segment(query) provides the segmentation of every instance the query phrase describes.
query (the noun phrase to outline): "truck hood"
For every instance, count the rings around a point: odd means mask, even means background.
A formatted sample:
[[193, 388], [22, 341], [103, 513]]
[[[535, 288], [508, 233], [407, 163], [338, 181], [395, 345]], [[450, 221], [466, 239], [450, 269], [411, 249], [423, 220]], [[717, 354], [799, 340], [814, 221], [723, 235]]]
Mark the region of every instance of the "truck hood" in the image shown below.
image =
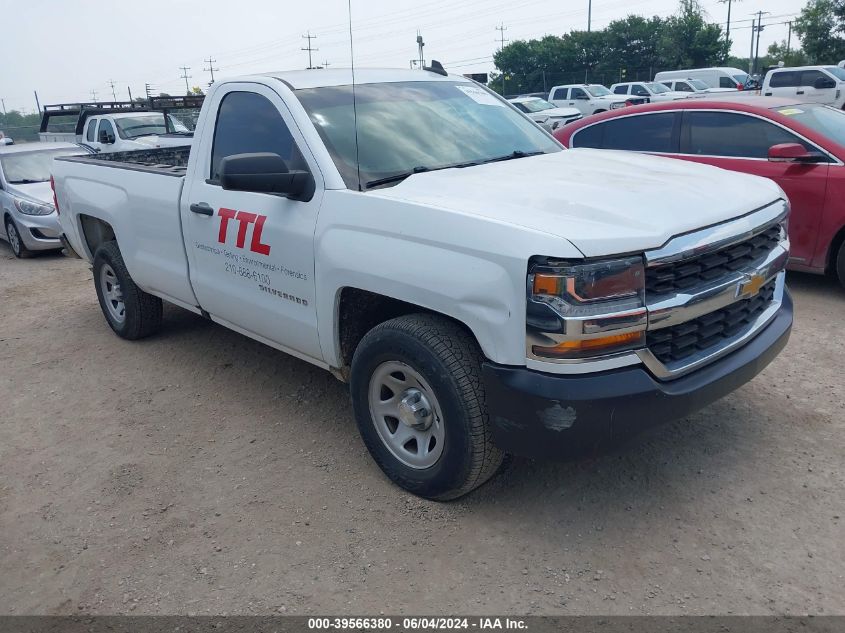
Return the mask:
[[[620, 151], [573, 149], [554, 153], [464, 168], [457, 168], [412, 175], [394, 187], [375, 190], [365, 194], [445, 209], [560, 237], [567, 240], [588, 257], [637, 252], [660, 247], [674, 236], [741, 216], [783, 197], [781, 189], [771, 180], [680, 160]], [[552, 256], [556, 253], [534, 253]]]
[[545, 115], [548, 117], [566, 117], [581, 116], [581, 111], [573, 107], [559, 107], [551, 109], [543, 110], [534, 114]]
[[43, 182], [25, 184], [8, 185], [8, 193], [20, 197], [27, 198], [34, 201], [53, 205], [53, 194], [49, 181]]

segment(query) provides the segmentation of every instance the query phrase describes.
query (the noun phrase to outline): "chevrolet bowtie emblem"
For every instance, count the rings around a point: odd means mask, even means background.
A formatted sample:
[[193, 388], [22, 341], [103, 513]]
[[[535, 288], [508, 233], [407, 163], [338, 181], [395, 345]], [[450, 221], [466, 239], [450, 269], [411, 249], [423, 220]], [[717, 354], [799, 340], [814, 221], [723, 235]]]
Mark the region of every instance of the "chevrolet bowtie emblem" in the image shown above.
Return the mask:
[[738, 284], [737, 295], [739, 297], [749, 297], [757, 294], [764, 284], [766, 279], [760, 274], [752, 274]]

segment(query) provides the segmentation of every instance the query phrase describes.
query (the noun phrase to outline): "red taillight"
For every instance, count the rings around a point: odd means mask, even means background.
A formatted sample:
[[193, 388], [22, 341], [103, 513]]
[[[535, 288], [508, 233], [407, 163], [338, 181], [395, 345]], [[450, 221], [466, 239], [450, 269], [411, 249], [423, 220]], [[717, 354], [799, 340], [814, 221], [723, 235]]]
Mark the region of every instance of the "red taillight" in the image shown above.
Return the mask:
[[55, 190], [55, 185], [53, 177], [51, 175], [50, 180], [51, 189], [53, 194], [53, 196], [54, 206], [58, 215], [60, 212]]
[[737, 90], [741, 91], [744, 90], [744, 86], [745, 85], [737, 83], [736, 86]]
[[633, 105], [634, 104], [630, 101], [632, 100], [626, 100], [625, 105], [627, 107], [629, 107]]

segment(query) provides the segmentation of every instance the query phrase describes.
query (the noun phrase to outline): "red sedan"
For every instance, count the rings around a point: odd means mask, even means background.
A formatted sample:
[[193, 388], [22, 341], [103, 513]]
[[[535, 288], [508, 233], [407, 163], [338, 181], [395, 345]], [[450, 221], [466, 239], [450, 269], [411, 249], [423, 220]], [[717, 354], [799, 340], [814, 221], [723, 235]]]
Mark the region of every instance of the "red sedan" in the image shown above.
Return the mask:
[[[797, 104], [787, 99], [760, 97], [742, 97], [730, 99], [694, 99], [636, 106], [591, 116], [561, 128], [553, 134], [564, 146], [624, 150], [652, 153], [716, 166], [772, 179], [786, 192], [791, 204], [790, 233], [791, 249], [790, 268], [817, 273], [832, 271], [845, 285], [845, 112], [815, 104]], [[684, 200], [677, 200], [679, 214], [684, 212]]]

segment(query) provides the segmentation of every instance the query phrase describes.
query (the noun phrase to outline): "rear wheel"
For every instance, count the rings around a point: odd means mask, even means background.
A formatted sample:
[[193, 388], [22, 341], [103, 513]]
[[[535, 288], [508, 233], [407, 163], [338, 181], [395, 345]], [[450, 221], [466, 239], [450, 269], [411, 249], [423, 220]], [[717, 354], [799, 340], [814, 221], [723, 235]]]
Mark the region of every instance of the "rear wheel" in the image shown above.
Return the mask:
[[95, 253], [93, 269], [96, 289], [99, 302], [104, 315], [112, 330], [124, 339], [134, 340], [148, 336], [160, 328], [162, 317], [162, 300], [139, 289], [129, 274], [116, 242], [110, 241], [100, 246]]
[[14, 255], [18, 258], [25, 258], [30, 256], [31, 252], [24, 244], [17, 228], [14, 222], [11, 218], [7, 218], [6, 221], [5, 228], [9, 244]]
[[482, 484], [495, 474], [503, 459], [503, 453], [493, 445], [489, 427], [481, 368], [482, 355], [474, 339], [456, 323], [435, 315], [415, 314], [400, 317], [378, 325], [366, 335], [356, 349], [352, 365], [351, 390], [354, 412], [361, 436], [376, 463], [393, 482], [412, 493], [431, 499], [446, 500], [460, 497]]
[[839, 248], [838, 254], [836, 260], [836, 274], [839, 281], [841, 285], [845, 286], [845, 241], [843, 241]]

